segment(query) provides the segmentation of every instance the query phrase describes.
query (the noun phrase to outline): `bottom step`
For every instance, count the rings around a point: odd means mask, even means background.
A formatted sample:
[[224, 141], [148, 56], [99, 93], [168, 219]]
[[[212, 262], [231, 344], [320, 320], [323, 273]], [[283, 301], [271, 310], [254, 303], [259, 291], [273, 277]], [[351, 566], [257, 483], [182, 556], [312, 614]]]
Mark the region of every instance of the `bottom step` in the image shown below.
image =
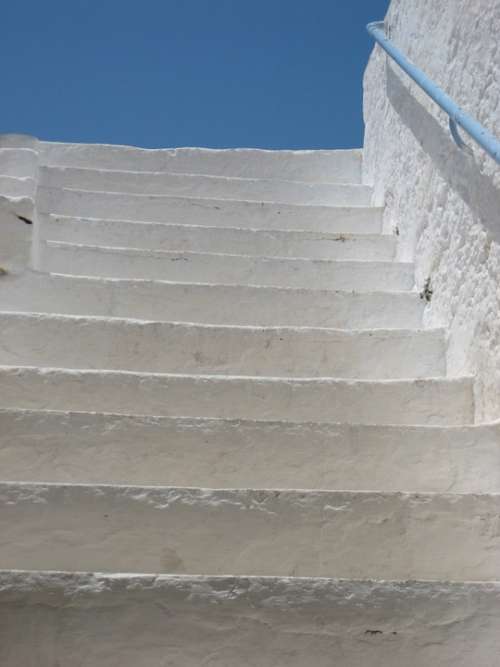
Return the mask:
[[500, 583], [390, 582], [284, 578], [118, 575], [77, 573], [0, 571], [0, 664], [5, 667], [159, 667], [357, 667], [492, 667], [500, 655]]

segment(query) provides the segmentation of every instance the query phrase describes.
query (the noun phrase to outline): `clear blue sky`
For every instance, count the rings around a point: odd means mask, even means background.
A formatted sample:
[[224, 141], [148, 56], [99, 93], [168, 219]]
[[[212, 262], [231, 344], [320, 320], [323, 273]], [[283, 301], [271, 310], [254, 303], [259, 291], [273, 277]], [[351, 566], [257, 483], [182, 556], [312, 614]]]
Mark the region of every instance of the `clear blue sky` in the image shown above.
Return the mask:
[[275, 148], [355, 147], [362, 144], [362, 76], [372, 45], [364, 26], [369, 21], [384, 18], [389, 0], [31, 0], [4, 3], [1, 11], [0, 67], [2, 98], [0, 131], [32, 134], [46, 140], [121, 143], [150, 147], [191, 145], [221, 147], [248, 146]]

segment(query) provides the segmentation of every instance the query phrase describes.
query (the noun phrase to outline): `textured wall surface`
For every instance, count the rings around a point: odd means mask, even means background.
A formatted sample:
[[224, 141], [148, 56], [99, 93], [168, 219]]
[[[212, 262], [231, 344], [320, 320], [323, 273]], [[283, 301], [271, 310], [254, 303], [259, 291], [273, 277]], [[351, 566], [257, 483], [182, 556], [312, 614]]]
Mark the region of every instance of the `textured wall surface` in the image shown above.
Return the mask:
[[30, 263], [30, 259], [32, 239], [32, 223], [34, 216], [34, 204], [38, 172], [39, 150], [39, 143], [35, 138], [23, 135], [3, 134], [0, 138], [0, 274], [9, 273], [19, 273], [24, 271]]
[[[447, 129], [447, 116], [376, 46], [365, 74], [364, 112], [366, 127], [363, 181], [375, 187], [375, 204], [385, 204], [384, 229], [399, 232], [399, 258], [416, 260], [416, 285], [421, 289], [429, 278], [433, 294], [425, 316], [427, 325], [445, 325], [448, 329], [447, 354], [448, 372], [452, 376], [468, 372], [475, 375], [476, 418], [480, 421], [500, 419], [500, 168], [465, 136], [473, 148], [471, 157], [456, 148]], [[390, 39], [418, 66], [422, 69], [461, 106], [498, 137], [500, 133], [500, 0], [393, 0], [386, 18]]]

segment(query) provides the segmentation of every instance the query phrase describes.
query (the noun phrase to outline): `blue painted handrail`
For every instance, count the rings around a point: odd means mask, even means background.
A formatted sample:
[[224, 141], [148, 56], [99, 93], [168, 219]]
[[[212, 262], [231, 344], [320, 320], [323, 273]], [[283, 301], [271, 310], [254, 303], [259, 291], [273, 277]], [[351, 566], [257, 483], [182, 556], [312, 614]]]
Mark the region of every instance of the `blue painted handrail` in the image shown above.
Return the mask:
[[457, 126], [459, 126], [500, 165], [500, 141], [479, 123], [465, 112], [421, 70], [411, 63], [394, 45], [387, 37], [384, 31], [384, 22], [375, 22], [367, 25], [368, 32], [392, 59], [449, 115], [449, 125], [452, 136], [456, 144], [462, 149], [470, 150], [460, 136]]

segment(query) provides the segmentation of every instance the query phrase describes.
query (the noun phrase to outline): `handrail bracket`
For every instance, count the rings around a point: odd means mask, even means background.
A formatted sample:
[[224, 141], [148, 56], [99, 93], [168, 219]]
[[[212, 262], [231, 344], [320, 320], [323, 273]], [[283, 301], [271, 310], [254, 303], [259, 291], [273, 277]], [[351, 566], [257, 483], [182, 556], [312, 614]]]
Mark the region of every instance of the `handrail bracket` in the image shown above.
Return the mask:
[[465, 143], [460, 134], [459, 127], [463, 130], [500, 165], [500, 141], [477, 121], [466, 113], [441, 89], [421, 70], [408, 60], [404, 54], [390, 41], [386, 34], [384, 20], [367, 24], [367, 29], [369, 33], [381, 47], [431, 99], [447, 113], [449, 120], [449, 129], [454, 142], [460, 149], [469, 154], [473, 153], [472, 149]]
[[454, 141], [458, 148], [470, 154], [473, 153], [472, 149], [465, 143], [460, 135], [456, 121], [450, 116], [449, 119], [449, 126], [450, 132]]

